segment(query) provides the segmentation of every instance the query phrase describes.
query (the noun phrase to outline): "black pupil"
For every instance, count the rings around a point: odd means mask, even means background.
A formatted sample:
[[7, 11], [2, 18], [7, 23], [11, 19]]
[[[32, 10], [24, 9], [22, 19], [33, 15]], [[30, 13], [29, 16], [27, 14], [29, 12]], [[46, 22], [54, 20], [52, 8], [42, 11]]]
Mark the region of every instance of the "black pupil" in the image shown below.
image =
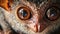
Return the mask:
[[23, 9], [21, 9], [20, 12], [23, 17], [26, 17], [27, 15], [27, 11]]
[[57, 15], [57, 11], [53, 8], [51, 8], [50, 11], [50, 16], [56, 16]]

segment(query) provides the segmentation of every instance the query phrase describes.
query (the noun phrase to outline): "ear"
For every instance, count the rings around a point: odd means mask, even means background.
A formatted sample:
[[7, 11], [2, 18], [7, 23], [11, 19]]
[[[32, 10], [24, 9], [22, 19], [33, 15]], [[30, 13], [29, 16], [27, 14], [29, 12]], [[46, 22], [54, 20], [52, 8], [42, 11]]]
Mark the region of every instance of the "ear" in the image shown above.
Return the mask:
[[10, 5], [12, 4], [12, 0], [0, 0], [0, 7], [4, 8], [5, 10], [9, 10]]
[[8, 0], [0, 0], [0, 6], [7, 10], [8, 10]]

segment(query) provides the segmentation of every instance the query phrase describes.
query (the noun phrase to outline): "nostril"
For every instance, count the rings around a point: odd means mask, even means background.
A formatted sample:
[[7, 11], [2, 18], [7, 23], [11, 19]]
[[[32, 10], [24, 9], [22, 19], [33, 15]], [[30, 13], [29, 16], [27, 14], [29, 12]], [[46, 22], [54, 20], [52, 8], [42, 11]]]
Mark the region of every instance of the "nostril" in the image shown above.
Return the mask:
[[36, 32], [38, 32], [38, 23], [36, 23], [34, 27], [36, 28]]
[[40, 22], [39, 26], [40, 24], [39, 32], [42, 32], [50, 25], [48, 24], [44, 21], [43, 22]]
[[46, 26], [44, 24], [40, 24], [40, 32], [42, 32], [45, 28]]

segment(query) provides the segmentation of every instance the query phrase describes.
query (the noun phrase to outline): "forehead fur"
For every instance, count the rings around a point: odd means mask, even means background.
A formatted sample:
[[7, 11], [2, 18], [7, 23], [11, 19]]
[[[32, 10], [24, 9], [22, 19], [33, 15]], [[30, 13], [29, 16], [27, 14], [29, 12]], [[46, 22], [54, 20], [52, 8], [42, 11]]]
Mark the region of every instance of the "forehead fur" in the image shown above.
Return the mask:
[[26, 0], [33, 3], [38, 4], [42, 3], [44, 0]]

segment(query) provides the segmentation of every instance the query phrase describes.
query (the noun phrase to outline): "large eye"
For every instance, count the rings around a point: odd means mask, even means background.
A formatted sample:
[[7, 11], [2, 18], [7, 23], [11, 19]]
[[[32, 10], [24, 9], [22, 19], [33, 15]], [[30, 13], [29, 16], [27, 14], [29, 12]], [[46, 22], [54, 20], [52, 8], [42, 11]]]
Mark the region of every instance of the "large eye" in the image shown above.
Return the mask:
[[46, 12], [46, 15], [47, 19], [52, 20], [50, 21], [56, 20], [59, 16], [59, 9], [56, 9], [55, 7], [51, 7], [53, 8], [49, 8]]
[[31, 17], [31, 13], [29, 8], [24, 7], [20, 7], [17, 12], [18, 17], [23, 20], [29, 19]]

